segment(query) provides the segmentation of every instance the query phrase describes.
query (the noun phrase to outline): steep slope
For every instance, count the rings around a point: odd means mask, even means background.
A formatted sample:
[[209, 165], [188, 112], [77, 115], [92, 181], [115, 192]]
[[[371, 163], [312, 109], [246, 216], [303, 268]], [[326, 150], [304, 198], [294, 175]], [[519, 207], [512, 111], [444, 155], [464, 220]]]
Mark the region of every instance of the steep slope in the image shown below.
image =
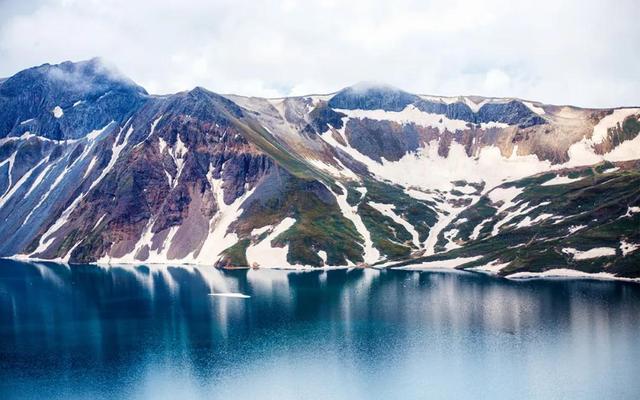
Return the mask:
[[445, 252], [429, 257], [418, 258], [410, 263], [397, 263], [394, 267], [420, 268], [445, 259], [458, 259], [460, 268], [478, 270], [503, 276], [535, 276], [523, 272], [543, 273], [551, 271], [568, 269], [586, 273], [601, 273], [605, 276], [637, 277], [640, 262], [640, 225], [640, 161], [617, 163], [605, 163], [592, 167], [583, 167], [542, 174], [501, 185], [487, 193], [477, 203], [463, 211], [443, 230], [438, 239], [438, 248]]
[[[640, 276], [635, 250], [640, 239], [634, 236], [638, 164], [627, 161], [640, 159], [640, 109], [590, 110], [510, 99], [415, 95], [386, 86], [360, 84], [330, 95], [269, 99], [217, 95], [201, 88], [168, 96], [153, 96], [96, 61], [41, 66], [19, 73], [0, 84], [0, 181], [1, 255], [79, 262], [144, 263], [182, 262], [229, 267], [307, 267], [360, 265], [405, 265], [463, 256], [481, 263], [508, 264], [500, 274], [562, 267], [632, 276]], [[609, 261], [581, 263], [588, 246], [619, 248]], [[582, 233], [550, 242], [548, 230], [569, 228], [587, 224]], [[594, 207], [604, 192], [617, 205], [578, 214], [576, 207]], [[535, 256], [550, 245], [564, 259]], [[582, 190], [560, 190], [577, 184], [572, 177], [586, 173]], [[557, 175], [557, 185], [541, 182], [549, 171]], [[504, 248], [519, 245], [515, 253]]]

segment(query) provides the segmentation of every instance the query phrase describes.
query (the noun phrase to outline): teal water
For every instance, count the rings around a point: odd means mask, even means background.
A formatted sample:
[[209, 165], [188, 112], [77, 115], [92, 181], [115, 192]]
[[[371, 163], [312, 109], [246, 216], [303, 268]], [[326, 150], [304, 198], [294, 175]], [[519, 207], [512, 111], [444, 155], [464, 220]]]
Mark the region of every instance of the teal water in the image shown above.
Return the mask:
[[[640, 284], [615, 282], [555, 280], [514, 282], [470, 273], [382, 271], [362, 270], [318, 272], [254, 271], [220, 271], [209, 268], [63, 266], [0, 260], [0, 399], [395, 399], [640, 399]], [[246, 299], [207, 296], [212, 292], [240, 292], [252, 296]]]

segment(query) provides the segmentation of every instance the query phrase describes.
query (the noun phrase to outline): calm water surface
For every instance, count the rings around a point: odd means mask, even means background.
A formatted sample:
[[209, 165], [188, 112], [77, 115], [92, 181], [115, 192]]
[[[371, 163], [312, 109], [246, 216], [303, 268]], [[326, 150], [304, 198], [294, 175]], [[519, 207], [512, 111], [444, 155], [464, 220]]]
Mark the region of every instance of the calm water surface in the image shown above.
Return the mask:
[[[640, 399], [640, 285], [614, 282], [556, 280], [514, 282], [468, 273], [418, 272], [357, 270], [301, 273], [281, 271], [228, 271], [175, 267], [126, 267], [66, 266], [0, 260], [0, 399], [102, 399], [380, 399]], [[242, 292], [252, 297], [244, 299], [207, 296], [212, 292]]]

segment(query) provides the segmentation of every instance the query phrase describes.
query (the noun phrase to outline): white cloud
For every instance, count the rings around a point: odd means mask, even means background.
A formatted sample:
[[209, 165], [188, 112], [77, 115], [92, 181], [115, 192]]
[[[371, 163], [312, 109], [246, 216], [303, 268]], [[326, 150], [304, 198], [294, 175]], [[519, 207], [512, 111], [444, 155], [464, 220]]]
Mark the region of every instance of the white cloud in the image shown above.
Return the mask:
[[640, 29], [635, 17], [640, 10], [637, 0], [606, 1], [602, 0], [543, 0], [518, 4], [510, 0], [366, 1], [273, 1], [265, 0], [239, 1], [82, 0], [25, 0], [17, 8], [0, 1], [0, 75], [6, 76], [33, 65], [102, 56], [116, 65], [126, 74], [153, 93], [167, 93], [203, 86], [218, 92], [271, 96], [333, 91], [359, 81], [386, 82], [413, 92], [449, 95], [476, 94], [491, 96], [514, 96], [553, 103], [563, 103], [591, 106], [640, 105], [640, 54], [637, 50]]

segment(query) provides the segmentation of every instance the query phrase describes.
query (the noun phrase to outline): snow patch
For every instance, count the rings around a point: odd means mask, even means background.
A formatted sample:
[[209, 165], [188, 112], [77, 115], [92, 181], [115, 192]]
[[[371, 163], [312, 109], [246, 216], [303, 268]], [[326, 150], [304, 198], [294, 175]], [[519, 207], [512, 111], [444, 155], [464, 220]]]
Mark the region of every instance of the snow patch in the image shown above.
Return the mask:
[[583, 177], [571, 178], [567, 176], [557, 176], [545, 182], [540, 185], [541, 186], [548, 186], [559, 185], [563, 185], [582, 180], [586, 177]]
[[640, 207], [634, 206], [628, 206], [628, 209], [626, 213], [621, 217], [630, 217], [635, 214], [640, 213]]
[[587, 227], [587, 225], [570, 225], [568, 229], [569, 234], [572, 234], [578, 231]]
[[531, 227], [529, 226], [535, 225], [543, 221], [552, 217], [553, 217], [553, 214], [543, 213], [532, 219], [530, 218], [532, 217], [527, 216], [521, 221], [516, 225], [516, 228]]
[[624, 241], [626, 240], [621, 240], [620, 248], [622, 252], [622, 255], [625, 256], [632, 252], [633, 252], [640, 248], [640, 244], [628, 242]]
[[420, 247], [419, 235], [414, 226], [395, 213], [395, 205], [391, 204], [385, 204], [373, 202], [369, 202], [368, 204], [382, 214], [392, 219], [393, 221], [402, 226], [411, 234], [413, 243], [416, 247]]
[[462, 257], [458, 258], [435, 261], [424, 262], [422, 263], [399, 267], [392, 267], [392, 269], [403, 270], [415, 270], [420, 271], [420, 270], [443, 269], [454, 269], [459, 266], [469, 263], [479, 259], [483, 256], [474, 256], [472, 257]]
[[615, 256], [616, 252], [615, 248], [605, 247], [599, 247], [597, 248], [593, 248], [586, 251], [582, 251], [572, 248], [563, 248], [562, 252], [566, 254], [572, 255], [575, 260], [582, 260], [595, 258], [602, 257]]
[[273, 247], [272, 242], [281, 234], [285, 232], [293, 226], [296, 222], [295, 218], [285, 217], [279, 224], [275, 226], [270, 234], [260, 242], [247, 248], [246, 253], [247, 260], [250, 266], [256, 265], [262, 268], [288, 268], [295, 267], [287, 261], [288, 245], [281, 247]]
[[478, 225], [474, 227], [472, 234], [470, 236], [470, 240], [474, 240], [478, 239], [480, 233], [484, 225], [492, 220], [492, 218], [488, 218], [482, 221]]
[[[48, 172], [52, 167], [55, 164], [47, 164], [47, 165], [40, 173], [32, 183], [29, 189], [25, 195], [24, 194], [24, 198], [27, 198], [33, 191], [33, 190], [39, 186]], [[49, 162], [48, 157], [45, 162]]]
[[95, 165], [96, 161], [97, 163], [97, 156], [94, 156], [90, 162], [84, 174], [82, 179], [86, 179], [87, 177], [90, 173]]
[[373, 245], [370, 234], [357, 211], [357, 207], [352, 207], [347, 201], [347, 190], [344, 186], [337, 182], [335, 183], [341, 188], [343, 193], [340, 194], [333, 192], [329, 186], [326, 187], [334, 194], [341, 211], [344, 217], [352, 221], [356, 228], [357, 232], [361, 235], [364, 240], [364, 262], [368, 264], [372, 264], [380, 258], [380, 253]]
[[57, 119], [61, 118], [64, 114], [64, 113], [61, 107], [59, 106], [55, 106], [52, 111], [53, 116]]
[[218, 212], [214, 216], [210, 222], [210, 232], [207, 237], [197, 258], [197, 262], [213, 265], [220, 259], [220, 254], [239, 240], [235, 233], [228, 233], [228, 229], [232, 222], [238, 219], [244, 210], [240, 207], [246, 199], [253, 193], [253, 189], [235, 200], [232, 204], [228, 205], [224, 203], [224, 197], [222, 186], [223, 181], [220, 179], [212, 179], [212, 169], [208, 174], [218, 207]]
[[522, 101], [522, 103], [532, 111], [537, 114], [540, 115], [544, 115], [545, 113], [544, 109], [541, 107], [535, 105], [531, 102], [526, 101]]
[[326, 265], [328, 257], [326, 251], [322, 250], [320, 250], [319, 252], [318, 250], [318, 255], [322, 260], [325, 265]]
[[610, 114], [602, 118], [594, 128], [591, 138], [593, 144], [600, 144], [607, 138], [608, 134], [608, 129], [615, 126], [619, 123], [623, 122], [626, 118], [636, 114], [640, 112], [640, 109], [634, 108], [624, 108], [622, 109], [616, 109]]
[[640, 113], [640, 108], [634, 108], [630, 109], [622, 109], [614, 110], [613, 113], [603, 118], [599, 122], [594, 128], [590, 139], [585, 137], [580, 141], [575, 143], [569, 147], [568, 152], [570, 160], [559, 167], [571, 167], [597, 164], [603, 161], [608, 161], [612, 162], [633, 160], [640, 158], [640, 134], [631, 140], [627, 140], [621, 143], [610, 152], [603, 155], [595, 154], [594, 145], [602, 143], [608, 137], [608, 129], [615, 126], [623, 121], [626, 117]]
[[166, 142], [163, 138], [159, 137], [159, 142], [158, 147], [159, 145], [159, 153], [161, 154], [163, 153], [165, 148], [167, 147], [167, 143]]
[[368, 119], [380, 121], [390, 121], [402, 124], [408, 124], [412, 123], [420, 126], [427, 127], [436, 128], [442, 133], [448, 130], [452, 132], [461, 131], [468, 129], [467, 121], [450, 119], [443, 115], [439, 114], [426, 113], [420, 110], [413, 105], [408, 105], [401, 111], [367, 110], [357, 109], [353, 110], [339, 109], [335, 111], [345, 114], [348, 118], [361, 119]]
[[510, 208], [516, 204], [513, 200], [519, 195], [523, 192], [523, 188], [513, 187], [502, 188], [498, 187], [489, 192], [488, 196], [492, 203], [496, 204], [501, 202], [502, 204], [497, 210], [497, 214], [501, 212]]
[[509, 262], [505, 263], [501, 263], [497, 260], [493, 260], [487, 264], [480, 266], [468, 268], [464, 269], [470, 271], [475, 271], [485, 273], [491, 275], [497, 275], [501, 270], [505, 268], [510, 264]]

